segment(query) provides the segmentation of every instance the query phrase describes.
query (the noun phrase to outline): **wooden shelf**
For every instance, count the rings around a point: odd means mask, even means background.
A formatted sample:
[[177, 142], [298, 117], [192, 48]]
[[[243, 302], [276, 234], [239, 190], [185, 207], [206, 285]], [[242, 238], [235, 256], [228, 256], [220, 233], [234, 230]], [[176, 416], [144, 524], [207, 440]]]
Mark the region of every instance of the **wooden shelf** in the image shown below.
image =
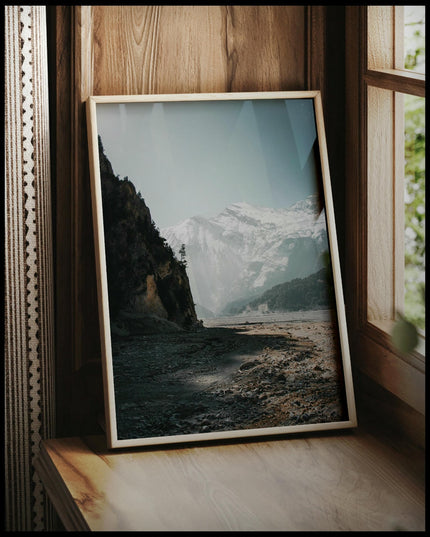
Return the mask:
[[424, 472], [418, 472], [399, 451], [368, 434], [355, 430], [346, 432], [227, 444], [198, 445], [163, 449], [135, 449], [107, 450], [103, 436], [55, 439], [44, 442], [36, 464], [37, 470], [65, 528], [70, 531], [237, 531], [344, 531], [425, 530]]

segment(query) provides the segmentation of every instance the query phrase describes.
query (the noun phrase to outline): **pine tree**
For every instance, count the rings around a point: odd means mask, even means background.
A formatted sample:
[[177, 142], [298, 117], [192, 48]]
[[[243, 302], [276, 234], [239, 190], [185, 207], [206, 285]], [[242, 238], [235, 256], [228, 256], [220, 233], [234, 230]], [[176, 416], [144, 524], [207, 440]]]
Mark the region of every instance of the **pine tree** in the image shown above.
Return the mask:
[[181, 265], [182, 264], [185, 268], [187, 264], [186, 257], [186, 250], [185, 245], [183, 242], [179, 251]]

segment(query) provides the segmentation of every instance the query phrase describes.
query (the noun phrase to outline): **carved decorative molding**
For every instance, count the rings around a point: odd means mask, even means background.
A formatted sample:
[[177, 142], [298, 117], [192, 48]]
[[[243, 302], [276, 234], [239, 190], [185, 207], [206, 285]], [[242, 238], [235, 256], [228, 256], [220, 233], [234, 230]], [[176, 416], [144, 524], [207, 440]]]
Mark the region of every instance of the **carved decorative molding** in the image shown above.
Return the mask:
[[53, 359], [54, 343], [52, 214], [50, 184], [49, 118], [45, 6], [5, 6], [5, 457], [6, 499], [5, 524], [8, 531], [39, 531], [47, 529], [51, 512], [39, 477], [32, 466], [39, 451], [41, 440], [52, 437], [54, 430], [54, 374]]

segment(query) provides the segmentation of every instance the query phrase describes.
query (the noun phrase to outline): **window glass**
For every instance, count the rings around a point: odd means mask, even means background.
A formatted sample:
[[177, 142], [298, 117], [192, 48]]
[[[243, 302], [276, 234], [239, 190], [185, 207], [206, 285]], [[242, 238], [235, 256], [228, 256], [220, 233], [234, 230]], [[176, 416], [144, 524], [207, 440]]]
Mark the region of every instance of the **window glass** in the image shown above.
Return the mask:
[[405, 131], [405, 192], [404, 196], [405, 204], [405, 298], [404, 311], [405, 317], [418, 328], [424, 331], [425, 327], [425, 196], [425, 98], [409, 95], [404, 95]]
[[404, 62], [405, 69], [412, 70], [419, 73], [425, 73], [425, 6], [404, 6]]

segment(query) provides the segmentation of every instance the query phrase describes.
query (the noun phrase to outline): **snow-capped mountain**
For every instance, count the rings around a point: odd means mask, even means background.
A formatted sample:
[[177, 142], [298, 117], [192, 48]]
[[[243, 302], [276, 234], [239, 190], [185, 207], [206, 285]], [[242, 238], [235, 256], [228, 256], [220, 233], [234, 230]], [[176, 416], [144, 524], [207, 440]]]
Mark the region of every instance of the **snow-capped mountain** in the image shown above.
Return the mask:
[[248, 299], [256, 296], [275, 285], [312, 274], [324, 266], [322, 255], [328, 248], [325, 214], [319, 210], [316, 196], [311, 196], [285, 209], [277, 209], [253, 206], [245, 202], [234, 203], [214, 218], [205, 218], [197, 216], [189, 218], [175, 226], [162, 229], [160, 233], [165, 238], [179, 258], [178, 251], [184, 243], [186, 250], [187, 271], [195, 303], [219, 315], [228, 303], [240, 299]]

